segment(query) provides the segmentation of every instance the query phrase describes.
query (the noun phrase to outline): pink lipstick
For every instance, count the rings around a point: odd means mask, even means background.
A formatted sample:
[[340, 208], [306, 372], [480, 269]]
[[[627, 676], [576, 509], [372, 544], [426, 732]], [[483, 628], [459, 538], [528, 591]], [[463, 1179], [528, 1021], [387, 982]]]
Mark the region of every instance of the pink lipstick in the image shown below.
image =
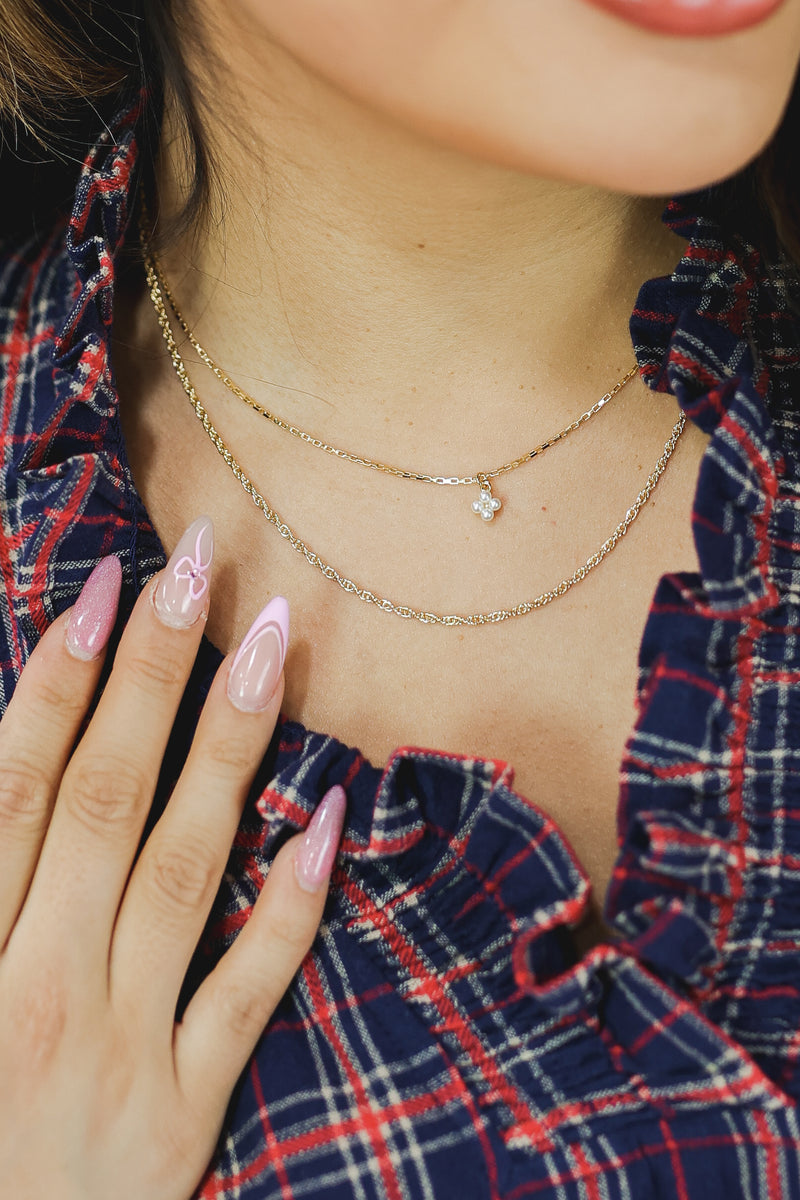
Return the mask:
[[786, 0], [585, 0], [589, 3], [627, 21], [653, 31], [681, 36], [713, 36], [736, 32], [750, 28], [765, 21], [781, 7]]

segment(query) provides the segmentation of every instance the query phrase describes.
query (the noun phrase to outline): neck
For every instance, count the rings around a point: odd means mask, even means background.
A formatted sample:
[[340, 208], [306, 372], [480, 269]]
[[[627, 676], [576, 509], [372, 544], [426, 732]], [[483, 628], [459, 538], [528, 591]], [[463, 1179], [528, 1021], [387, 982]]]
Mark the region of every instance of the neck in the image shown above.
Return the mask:
[[[646, 278], [672, 269], [684, 246], [658, 221], [664, 200], [639, 198], [520, 173], [426, 140], [338, 91], [276, 46], [222, 14], [217, 19], [233, 93], [242, 98], [242, 123], [211, 121], [211, 135], [226, 178], [224, 212], [205, 239], [186, 239], [164, 259], [177, 299], [200, 340], [240, 382], [267, 403], [276, 401], [268, 383], [287, 389], [278, 408], [296, 421], [335, 422], [340, 437], [404, 414], [424, 412], [429, 434], [452, 429], [486, 395], [564, 405], [560, 418], [604, 392], [634, 363], [627, 323], [640, 285]], [[168, 209], [181, 192], [177, 141], [166, 135], [161, 177], [162, 200]]]

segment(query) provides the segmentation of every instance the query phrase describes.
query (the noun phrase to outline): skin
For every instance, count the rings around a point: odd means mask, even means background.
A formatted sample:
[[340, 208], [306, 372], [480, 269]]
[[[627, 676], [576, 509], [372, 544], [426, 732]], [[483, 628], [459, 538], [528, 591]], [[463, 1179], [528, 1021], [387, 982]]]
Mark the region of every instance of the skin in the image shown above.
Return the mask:
[[[626, 25], [574, 0], [264, 0], [220, 6], [203, 1], [199, 12], [212, 56], [186, 45], [218, 104], [209, 126], [227, 184], [224, 214], [201, 239], [186, 238], [164, 258], [177, 295], [203, 341], [280, 410], [348, 447], [429, 470], [463, 471], [512, 456], [576, 416], [624, 373], [632, 359], [626, 321], [642, 280], [672, 268], [683, 247], [657, 223], [661, 194], [710, 182], [738, 169], [768, 140], [789, 91], [800, 47], [800, 0], [790, 0], [766, 25], [728, 38], [674, 41]], [[6, 1109], [0, 1114], [2, 1177], [15, 1195], [106, 1196], [125, 1178], [132, 1196], [188, 1197], [209, 1153], [236, 1073], [314, 932], [322, 900], [299, 896], [282, 866], [185, 1034], [172, 1054], [174, 996], [213, 889], [209, 886], [182, 922], [158, 888], [124, 885], [164, 746], [141, 726], [168, 728], [201, 632], [161, 629], [143, 598], [130, 622], [98, 713], [75, 755], [69, 751], [101, 668], [69, 659], [57, 621], [32, 658], [0, 730], [4, 792], [1, 878], [16, 881], [3, 900], [0, 1008], [11, 1016], [0, 1050]], [[601, 893], [610, 868], [619, 758], [632, 715], [637, 647], [651, 591], [663, 570], [696, 567], [688, 517], [703, 439], [688, 432], [647, 510], [616, 553], [570, 596], [525, 622], [448, 637], [359, 609], [277, 543], [203, 438], [168, 367], [145, 296], [134, 286], [119, 296], [115, 358], [133, 473], [168, 550], [197, 511], [210, 510], [220, 532], [218, 595], [207, 629], [222, 648], [233, 648], [268, 591], [289, 596], [294, 631], [283, 709], [363, 746], [377, 763], [402, 740], [506, 757], [518, 765], [518, 786], [559, 819]], [[503, 493], [509, 510], [490, 532], [462, 520], [463, 497], [421, 494], [381, 476], [374, 481], [262, 429], [204, 379], [203, 396], [264, 490], [315, 546], [390, 594], [444, 608], [483, 608], [549, 587], [596, 547], [624, 512], [656, 459], [675, 418], [674, 405], [633, 384], [591, 429], [543, 457], [536, 473], [515, 472]], [[247, 781], [271, 733], [276, 707], [256, 720], [229, 711], [220, 686], [213, 693], [162, 837], [191, 824], [208, 804], [208, 869], [220, 871]], [[149, 746], [122, 821], [101, 819], [90, 782], [98, 761], [117, 778], [126, 746]], [[144, 1013], [121, 1075], [107, 1069], [130, 1044], [130, 1013], [142, 1011], [141, 946], [171, 963], [173, 991]], [[166, 207], [179, 198], [184, 166], [168, 120], [159, 182]], [[64, 878], [64, 862], [109, 859], [120, 868], [97, 878]], [[227, 723], [244, 751], [235, 765], [216, 760]], [[172, 665], [157, 682], [142, 673], [142, 646]], [[151, 839], [131, 879], [135, 885], [166, 850]], [[75, 941], [81, 911], [106, 915], [98, 924]], [[204, 1112], [188, 1109], [199, 1076]], [[237, 1002], [220, 1010], [215, 985]], [[213, 796], [196, 785], [219, 777]]]
[[576, 0], [500, 0], [300, 0], [288, 7], [277, 0], [243, 0], [220, 11], [206, 1], [200, 6], [208, 21], [216, 20], [227, 60], [238, 73], [247, 58], [255, 69], [248, 84], [275, 96], [272, 78], [263, 72], [267, 44], [290, 51], [296, 60], [354, 100], [442, 146], [542, 178], [561, 179], [643, 196], [688, 190], [731, 174], [763, 147], [779, 117], [796, 68], [800, 12], [791, 0], [766, 23], [736, 35], [711, 38], [673, 38], [643, 30]]

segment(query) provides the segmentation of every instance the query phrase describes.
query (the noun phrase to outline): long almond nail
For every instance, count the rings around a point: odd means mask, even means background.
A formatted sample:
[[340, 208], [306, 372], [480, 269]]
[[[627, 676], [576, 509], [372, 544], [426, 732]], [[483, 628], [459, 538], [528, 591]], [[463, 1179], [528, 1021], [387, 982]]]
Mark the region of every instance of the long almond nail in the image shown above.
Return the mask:
[[75, 605], [70, 614], [65, 639], [67, 649], [72, 656], [83, 661], [90, 661], [100, 654], [107, 643], [115, 622], [119, 600], [122, 576], [119, 560], [113, 555], [101, 560], [95, 567], [86, 581]]
[[334, 785], [327, 792], [312, 817], [306, 830], [304, 838], [294, 857], [295, 872], [299, 886], [305, 891], [313, 893], [319, 890], [327, 880], [331, 872], [336, 856], [343, 826], [346, 806], [346, 793], [340, 785]]
[[182, 536], [164, 571], [154, 593], [154, 606], [163, 623], [173, 628], [184, 629], [191, 627], [206, 610], [214, 545], [213, 525], [209, 517], [203, 516], [195, 520]]
[[245, 712], [259, 712], [267, 706], [278, 684], [284, 664], [289, 632], [289, 612], [287, 600], [279, 596], [269, 602], [253, 623], [238, 649], [230, 669], [227, 685], [227, 695], [235, 706]]

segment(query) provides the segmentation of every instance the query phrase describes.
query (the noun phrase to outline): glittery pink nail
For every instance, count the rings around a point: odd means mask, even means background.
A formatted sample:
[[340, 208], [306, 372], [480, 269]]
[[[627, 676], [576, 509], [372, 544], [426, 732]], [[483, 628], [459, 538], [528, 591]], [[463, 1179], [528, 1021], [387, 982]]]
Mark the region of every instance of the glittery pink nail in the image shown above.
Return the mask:
[[252, 712], [259, 711], [266, 707], [278, 684], [284, 663], [289, 633], [289, 612], [287, 600], [279, 596], [272, 599], [254, 621], [239, 648], [230, 669], [227, 685], [228, 697], [234, 705], [243, 711]]
[[330, 875], [336, 856], [343, 826], [346, 806], [346, 795], [342, 786], [334, 785], [325, 795], [312, 817], [306, 830], [304, 838], [295, 855], [294, 861], [296, 877], [299, 885], [303, 890], [312, 893], [318, 891]]
[[197, 519], [186, 531], [181, 538], [165, 569], [154, 594], [154, 604], [161, 621], [172, 628], [184, 629], [191, 627], [206, 609], [214, 547], [213, 526], [210, 518], [204, 516]]
[[89, 576], [70, 614], [65, 639], [67, 649], [73, 657], [85, 661], [93, 660], [101, 653], [107, 643], [115, 622], [119, 600], [122, 576], [119, 560], [113, 555], [100, 560]]

